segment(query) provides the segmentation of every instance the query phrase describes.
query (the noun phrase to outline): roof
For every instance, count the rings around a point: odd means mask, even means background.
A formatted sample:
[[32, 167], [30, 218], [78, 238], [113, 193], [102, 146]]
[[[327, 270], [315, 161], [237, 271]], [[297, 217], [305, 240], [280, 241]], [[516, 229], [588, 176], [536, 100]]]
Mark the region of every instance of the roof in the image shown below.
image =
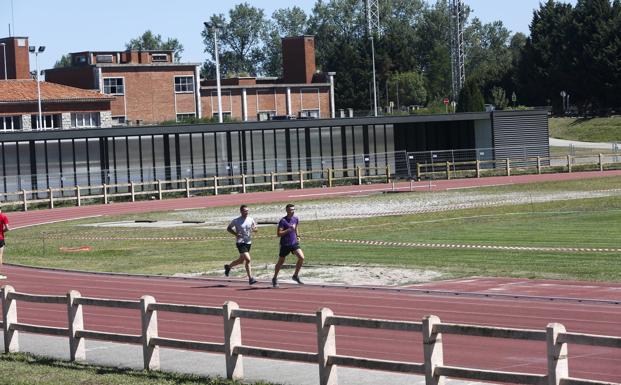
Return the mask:
[[[106, 101], [111, 100], [114, 98], [96, 91], [87, 90], [43, 81], [40, 82], [41, 98], [42, 102], [87, 102]], [[0, 80], [0, 104], [4, 104], [29, 103], [38, 101], [37, 82], [34, 80], [27, 79], [25, 80]]]

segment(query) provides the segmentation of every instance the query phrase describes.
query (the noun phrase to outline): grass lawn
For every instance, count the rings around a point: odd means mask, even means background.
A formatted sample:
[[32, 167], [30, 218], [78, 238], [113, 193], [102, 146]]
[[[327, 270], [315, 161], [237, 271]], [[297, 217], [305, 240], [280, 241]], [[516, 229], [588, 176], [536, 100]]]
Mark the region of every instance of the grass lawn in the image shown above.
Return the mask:
[[551, 137], [555, 138], [591, 142], [621, 142], [621, 117], [611, 117], [607, 118], [594, 118], [590, 119], [574, 118], [549, 118], [549, 132]]
[[[621, 260], [616, 252], [519, 251], [511, 250], [463, 250], [439, 248], [394, 247], [336, 243], [324, 239], [346, 239], [378, 241], [515, 246], [605, 248], [621, 249], [621, 194], [612, 196], [554, 201], [492, 207], [456, 209], [407, 215], [323, 220], [301, 217], [302, 244], [309, 264], [341, 264], [378, 265], [436, 270], [443, 273], [445, 277], [488, 276], [569, 279], [621, 282]], [[220, 275], [222, 265], [236, 257], [233, 238], [225, 232], [225, 223], [215, 229], [190, 227], [165, 229], [153, 228], [130, 229], [76, 226], [80, 224], [126, 220], [153, 219], [182, 220], [199, 217], [206, 218], [222, 215], [234, 216], [238, 210], [234, 207], [85, 219], [11, 231], [5, 258], [6, 262], [36, 266], [99, 271], [156, 274], [163, 274], [208, 272]], [[389, 203], [398, 209], [400, 202], [421, 199], [433, 206], [434, 199], [456, 199], [465, 194], [526, 197], [568, 192], [604, 190], [621, 186], [621, 176], [578, 181], [502, 186], [438, 194], [420, 192], [300, 202], [299, 207], [339, 203], [354, 206], [370, 206]], [[278, 248], [274, 224], [261, 228], [253, 243], [252, 254], [255, 265], [275, 263]], [[60, 248], [89, 246], [93, 251], [81, 252], [67, 252]], [[139, 238], [190, 237], [196, 239], [174, 240], [140, 239]]]
[[[118, 385], [236, 385], [240, 383], [219, 378], [208, 378], [182, 374], [130, 370], [77, 364], [29, 355], [20, 353], [21, 354], [0, 354], [0, 385]], [[258, 385], [268, 385], [261, 381]]]

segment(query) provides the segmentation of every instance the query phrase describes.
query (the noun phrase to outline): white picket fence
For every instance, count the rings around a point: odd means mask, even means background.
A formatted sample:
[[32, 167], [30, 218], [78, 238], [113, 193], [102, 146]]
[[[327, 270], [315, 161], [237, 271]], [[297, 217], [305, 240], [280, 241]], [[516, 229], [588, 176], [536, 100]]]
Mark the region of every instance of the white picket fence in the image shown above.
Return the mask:
[[[19, 332], [63, 336], [68, 338], [71, 361], [86, 361], [85, 339], [142, 345], [144, 368], [148, 370], [156, 370], [160, 368], [159, 348], [163, 347], [221, 353], [225, 355], [227, 379], [244, 379], [243, 356], [248, 356], [319, 364], [320, 385], [338, 385], [337, 369], [339, 365], [351, 367], [424, 375], [427, 385], [441, 385], [447, 377], [458, 379], [534, 385], [610, 385], [615, 383], [594, 380], [573, 378], [569, 376], [568, 353], [568, 343], [614, 348], [621, 348], [621, 337], [594, 335], [567, 332], [562, 324], [550, 323], [545, 331], [538, 330], [492, 327], [462, 324], [444, 323], [436, 316], [430, 315], [417, 322], [337, 316], [329, 308], [321, 308], [314, 314], [278, 312], [242, 309], [234, 302], [228, 301], [221, 307], [215, 307], [162, 303], [158, 303], [152, 296], [146, 295], [137, 300], [122, 300], [82, 297], [78, 291], [71, 291], [65, 296], [37, 295], [16, 292], [9, 284], [2, 287], [2, 324], [5, 352], [19, 352]], [[444, 365], [442, 335], [447, 334], [535, 341], [547, 341], [547, 371], [546, 375], [514, 372], [485, 370]], [[418, 363], [382, 360], [336, 354], [336, 326], [402, 331], [422, 334], [424, 362]], [[252, 319], [299, 323], [316, 324], [318, 353], [272, 349], [243, 345], [241, 319]], [[224, 317], [224, 343], [219, 343], [163, 338], [158, 336], [158, 311]], [[104, 332], [84, 329], [83, 306], [90, 306], [138, 310], [141, 320], [141, 334], [135, 335]], [[18, 301], [62, 305], [67, 307], [68, 321], [67, 327], [53, 327], [19, 323], [17, 317]]]

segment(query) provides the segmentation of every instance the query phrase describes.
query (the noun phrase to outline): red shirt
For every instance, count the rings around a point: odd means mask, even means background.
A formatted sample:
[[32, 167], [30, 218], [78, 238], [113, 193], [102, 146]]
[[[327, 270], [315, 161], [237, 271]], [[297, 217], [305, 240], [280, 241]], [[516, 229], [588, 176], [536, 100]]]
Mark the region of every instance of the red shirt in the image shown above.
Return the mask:
[[5, 224], [8, 225], [9, 223], [8, 217], [4, 214], [0, 213], [0, 240], [4, 240], [4, 232]]

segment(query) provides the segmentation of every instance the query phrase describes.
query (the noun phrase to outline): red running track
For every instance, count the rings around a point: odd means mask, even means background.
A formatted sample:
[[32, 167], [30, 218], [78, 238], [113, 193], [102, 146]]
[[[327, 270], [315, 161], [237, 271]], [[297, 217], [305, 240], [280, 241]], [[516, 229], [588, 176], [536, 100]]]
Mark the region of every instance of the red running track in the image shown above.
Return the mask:
[[[220, 306], [227, 300], [234, 300], [243, 308], [291, 312], [314, 313], [319, 307], [329, 307], [338, 315], [401, 320], [420, 321], [424, 315], [433, 314], [448, 322], [544, 330], [549, 322], [560, 322], [571, 332], [621, 336], [621, 284], [551, 281], [535, 281], [486, 278], [437, 282], [401, 289], [282, 285], [281, 289], [271, 289], [267, 281], [250, 287], [245, 282], [231, 279], [191, 279], [125, 276], [56, 271], [5, 265], [4, 272], [10, 277], [5, 283], [12, 285], [17, 291], [38, 294], [63, 295], [72, 289], [79, 290], [83, 296], [136, 300], [148, 293], [159, 302]], [[15, 227], [86, 216], [251, 203], [300, 200], [306, 198], [370, 193], [378, 188], [391, 189], [390, 185], [369, 185], [328, 189], [290, 190], [277, 192], [117, 204], [55, 209], [9, 214]], [[544, 342], [513, 341], [444, 335], [445, 364], [478, 368], [544, 374], [546, 370], [546, 348]], [[341, 354], [401, 361], [422, 362], [422, 348], [420, 334], [337, 327], [337, 353]], [[244, 319], [242, 329], [244, 344], [297, 351], [316, 351], [315, 326]], [[569, 345], [570, 376], [621, 383], [621, 349]], [[203, 341], [222, 342], [222, 321], [217, 317], [205, 317], [159, 312], [160, 336]], [[85, 307], [85, 327], [92, 330], [136, 334], [140, 334], [140, 319], [136, 311]], [[434, 189], [442, 189], [546, 180], [621, 174], [609, 172], [490, 178], [475, 180], [436, 181]], [[66, 326], [66, 310], [63, 306], [19, 303], [18, 321], [51, 326]], [[396, 186], [407, 188], [407, 183]]]

